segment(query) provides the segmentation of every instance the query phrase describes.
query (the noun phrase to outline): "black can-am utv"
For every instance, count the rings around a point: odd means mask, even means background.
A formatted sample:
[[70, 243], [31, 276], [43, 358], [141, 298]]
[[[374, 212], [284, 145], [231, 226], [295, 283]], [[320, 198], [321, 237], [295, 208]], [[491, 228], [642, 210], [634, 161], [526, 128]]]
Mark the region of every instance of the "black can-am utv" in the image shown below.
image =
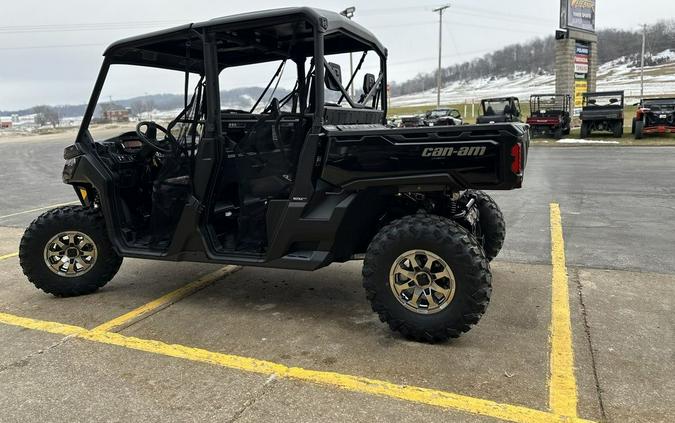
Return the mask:
[[481, 100], [482, 115], [477, 118], [477, 124], [488, 124], [510, 122], [520, 122], [521, 113], [519, 101], [518, 97], [506, 97], [500, 98], [485, 99]]
[[675, 98], [656, 98], [654, 99], [645, 99], [641, 101], [632, 123], [632, 129], [635, 139], [642, 139], [644, 135], [662, 134], [675, 133]]
[[532, 95], [530, 98], [530, 116], [526, 121], [530, 126], [530, 133], [532, 138], [537, 137], [551, 137], [559, 140], [564, 135], [569, 135], [571, 127], [571, 119], [570, 115], [571, 105], [571, 95], [547, 94], [543, 95]]
[[591, 135], [595, 131], [603, 131], [610, 132], [615, 137], [622, 137], [624, 124], [624, 91], [583, 93], [583, 107], [580, 115], [581, 123], [581, 130], [580, 134], [581, 138], [585, 138]]
[[[504, 217], [493, 200], [479, 189], [508, 190], [521, 187], [529, 140], [522, 125], [508, 124], [428, 128], [387, 129], [386, 50], [368, 30], [336, 13], [308, 8], [289, 8], [225, 17], [123, 40], [109, 46], [76, 142], [65, 150], [64, 182], [73, 186], [82, 205], [58, 208], [41, 215], [27, 229], [20, 245], [20, 262], [27, 277], [37, 288], [61, 297], [95, 292], [114, 276], [125, 257], [313, 270], [338, 262], [364, 258], [363, 283], [374, 310], [393, 328], [416, 340], [437, 341], [465, 333], [484, 314], [491, 295], [490, 262], [499, 252], [505, 237]], [[108, 73], [124, 66], [123, 78], [147, 68], [170, 72], [186, 94], [183, 105], [166, 127], [155, 121], [143, 121], [133, 130], [108, 139], [96, 139], [92, 122]], [[274, 77], [249, 109], [224, 108], [220, 94], [238, 67], [272, 64]], [[361, 56], [345, 86], [338, 60], [353, 51]], [[281, 78], [288, 72], [292, 80], [285, 94], [275, 97]], [[363, 72], [356, 99], [349, 96], [349, 88]], [[365, 72], [365, 64], [370, 57], [374, 72]]]

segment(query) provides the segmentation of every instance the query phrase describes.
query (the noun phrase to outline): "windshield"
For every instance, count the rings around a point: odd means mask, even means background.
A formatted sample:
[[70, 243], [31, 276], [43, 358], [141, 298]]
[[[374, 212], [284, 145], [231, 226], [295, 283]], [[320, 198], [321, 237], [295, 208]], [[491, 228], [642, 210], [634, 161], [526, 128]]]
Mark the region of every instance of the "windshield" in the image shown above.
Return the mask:
[[512, 114], [510, 102], [507, 100], [485, 100], [483, 103], [484, 110], [486, 115], [499, 114]]
[[650, 101], [645, 101], [643, 107], [650, 109], [653, 111], [667, 112], [671, 112], [675, 111], [675, 100], [652, 100]]
[[432, 118], [436, 118], [448, 116], [450, 115], [450, 110], [448, 109], [443, 109], [439, 110], [435, 110], [430, 112], [430, 117]]

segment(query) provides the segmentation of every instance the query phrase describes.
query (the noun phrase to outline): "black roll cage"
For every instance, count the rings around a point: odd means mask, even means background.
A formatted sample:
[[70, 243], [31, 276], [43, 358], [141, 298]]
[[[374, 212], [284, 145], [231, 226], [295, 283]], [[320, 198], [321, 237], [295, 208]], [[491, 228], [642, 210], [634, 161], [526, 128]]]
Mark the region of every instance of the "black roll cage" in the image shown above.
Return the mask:
[[[387, 76], [386, 68], [387, 51], [372, 34], [359, 25], [333, 12], [307, 8], [291, 8], [252, 13], [217, 19], [197, 24], [192, 24], [127, 39], [112, 44], [105, 52], [104, 59], [87, 106], [76, 142], [85, 143], [93, 141], [88, 129], [107, 76], [111, 66], [120, 64], [153, 67], [193, 73], [206, 78], [207, 111], [220, 110], [220, 97], [209, 95], [209, 91], [214, 88], [219, 92], [218, 75], [226, 66], [219, 62], [217, 50], [212, 53], [209, 44], [217, 42], [215, 36], [236, 39], [230, 34], [249, 28], [259, 28], [286, 23], [303, 22], [311, 28], [313, 51], [294, 52], [291, 58], [299, 67], [306, 57], [313, 57], [314, 63], [323, 63], [325, 66], [315, 66], [314, 75], [315, 81], [314, 88], [315, 126], [323, 125], [325, 101], [324, 94], [324, 83], [326, 77], [338, 82], [336, 77], [327, 65], [325, 44], [328, 36], [340, 35], [356, 47], [327, 53], [334, 54], [373, 50], [380, 57], [380, 73], [373, 89], [360, 104], [349, 96], [347, 90], [353, 82], [354, 75], [361, 69], [359, 65], [351, 76], [346, 90], [340, 83], [341, 99], [345, 98], [352, 108], [364, 108], [368, 100], [378, 95], [384, 112], [382, 124], [386, 124], [387, 94], [386, 86]], [[270, 60], [289, 59], [287, 52], [273, 49], [266, 51], [268, 46], [249, 40], [234, 40], [242, 44], [263, 52], [267, 60], [239, 63], [229, 67], [246, 64], [262, 63]], [[221, 119], [219, 113], [207, 113], [207, 129], [213, 136], [222, 135], [217, 121]], [[180, 55], [170, 51], [163, 45], [177, 41], [181, 47]], [[192, 45], [189, 56], [185, 58], [186, 44]], [[148, 46], [162, 46], [155, 51], [144, 50]], [[207, 57], [210, 53], [217, 57]], [[201, 51], [196, 47], [201, 44]], [[209, 62], [216, 65], [209, 67]], [[308, 85], [304, 91], [310, 90]]]
[[[563, 109], [551, 109], [554, 110], [558, 110], [569, 113], [571, 109], [571, 96], [567, 94], [534, 94], [530, 96], [530, 115], [532, 116], [541, 110], [541, 100], [544, 98], [555, 98], [561, 100], [559, 104]], [[556, 106], [558, 105], [558, 101], [556, 101]]]
[[[326, 77], [337, 79], [330, 69], [327, 77], [325, 55], [374, 50], [380, 59], [380, 74], [374, 89], [365, 94], [366, 99], [377, 97], [383, 109], [376, 114], [385, 125], [387, 104], [386, 71], [387, 51], [369, 31], [336, 13], [308, 8], [294, 8], [251, 13], [183, 26], [117, 42], [107, 49], [73, 148], [86, 158], [81, 166], [87, 175], [68, 183], [89, 185], [100, 191], [99, 199], [111, 240], [120, 254], [128, 257], [209, 260], [222, 260], [224, 256], [213, 248], [214, 243], [207, 225], [210, 219], [210, 207], [229, 147], [222, 126], [219, 78], [220, 72], [226, 67], [290, 59], [296, 63], [299, 76], [305, 74], [306, 59], [311, 57], [313, 64], [320, 63], [324, 66], [314, 66], [313, 85], [307, 78], [297, 78], [300, 104], [308, 104], [312, 96], [314, 110], [300, 110], [304, 117], [311, 118], [312, 124], [301, 147], [296, 167], [295, 182], [288, 200], [283, 200], [284, 220], [276, 226], [297, 224], [303, 210], [316, 192], [313, 172], [327, 114], [324, 94]], [[179, 71], [198, 75], [204, 84], [203, 95], [206, 105], [204, 128], [197, 151], [192, 157], [192, 188], [168, 248], [164, 251], [143, 249], [129, 245], [119, 231], [121, 210], [116, 187], [116, 177], [101, 161], [89, 129], [102, 90], [111, 66], [120, 64], [134, 65]], [[238, 31], [299, 22], [299, 29], [305, 36], [302, 47], [288, 56], [275, 49], [268, 50], [260, 43], [242, 39], [235, 43], [247, 50], [247, 54], [234, 55], [233, 63], [223, 63], [223, 55], [218, 48], [224, 32], [229, 40]], [[232, 263], [271, 263], [281, 259], [287, 244], [271, 233], [266, 257], [228, 256]], [[354, 108], [344, 110], [356, 116], [364, 111], [339, 83], [341, 92]], [[316, 266], [322, 259], [309, 263], [295, 266]]]
[[625, 104], [625, 95], [624, 91], [608, 91], [606, 92], [590, 92], [582, 94], [583, 108], [589, 107], [589, 99], [597, 98], [602, 97], [607, 97], [616, 96], [620, 98], [617, 103], [600, 106], [594, 105], [592, 107], [597, 109], [608, 108], [623, 108]]

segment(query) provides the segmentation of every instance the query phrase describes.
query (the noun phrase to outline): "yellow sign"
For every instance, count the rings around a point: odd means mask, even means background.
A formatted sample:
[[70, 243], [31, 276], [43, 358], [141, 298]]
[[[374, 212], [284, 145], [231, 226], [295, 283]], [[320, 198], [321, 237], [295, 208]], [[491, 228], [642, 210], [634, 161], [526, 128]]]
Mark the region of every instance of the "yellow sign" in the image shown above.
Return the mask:
[[585, 80], [576, 80], [575, 83], [575, 108], [583, 108], [583, 93], [588, 92], [588, 82]]

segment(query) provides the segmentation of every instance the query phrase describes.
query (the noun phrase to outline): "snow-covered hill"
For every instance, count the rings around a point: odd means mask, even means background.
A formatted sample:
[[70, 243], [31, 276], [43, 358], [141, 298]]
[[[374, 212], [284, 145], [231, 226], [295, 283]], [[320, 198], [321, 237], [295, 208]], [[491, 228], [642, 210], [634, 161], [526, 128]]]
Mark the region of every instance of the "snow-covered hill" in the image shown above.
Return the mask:
[[[443, 87], [441, 94], [441, 102], [447, 104], [458, 104], [491, 97], [517, 96], [522, 100], [528, 99], [531, 94], [542, 94], [555, 92], [555, 76], [550, 74], [539, 75], [520, 72], [507, 77], [474, 79], [469, 81], [457, 81]], [[598, 91], [619, 90], [624, 90], [628, 101], [637, 100], [640, 95], [640, 70], [632, 58], [621, 58], [601, 65], [598, 74]], [[651, 57], [665, 63], [653, 66], [645, 67], [645, 96], [675, 95], [675, 50], [667, 50]], [[435, 104], [436, 100], [436, 89], [431, 89], [423, 92], [392, 98], [391, 102], [394, 107]]]

